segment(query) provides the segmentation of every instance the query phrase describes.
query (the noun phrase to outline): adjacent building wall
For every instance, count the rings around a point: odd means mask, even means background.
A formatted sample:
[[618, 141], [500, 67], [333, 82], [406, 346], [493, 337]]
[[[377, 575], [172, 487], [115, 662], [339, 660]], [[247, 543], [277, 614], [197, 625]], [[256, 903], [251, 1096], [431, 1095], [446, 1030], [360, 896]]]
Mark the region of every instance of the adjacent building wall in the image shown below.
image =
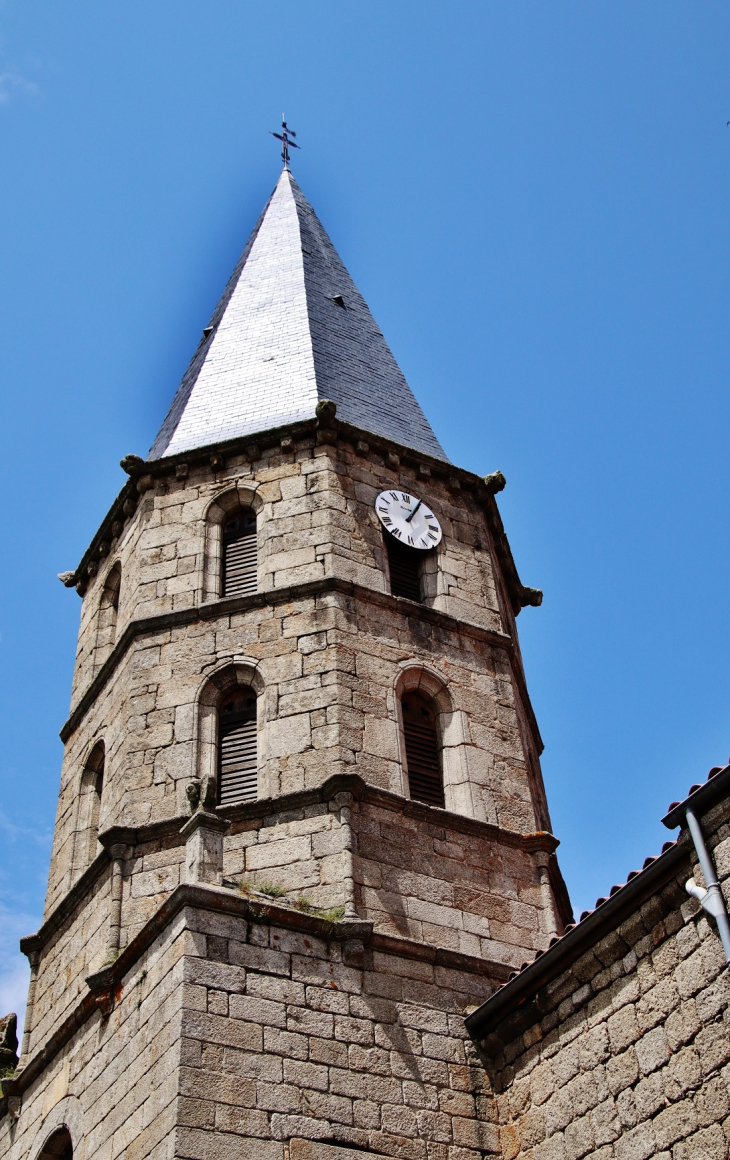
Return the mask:
[[[691, 872], [702, 886], [703, 880], [686, 833], [680, 847], [664, 854], [675, 870], [640, 906], [594, 940], [590, 948], [571, 962], [570, 944], [580, 936], [580, 926], [552, 950], [569, 962], [548, 984], [524, 996], [500, 1024], [475, 1032], [493, 1092], [493, 1114], [499, 1137], [491, 1153], [505, 1160], [649, 1160], [726, 1160], [730, 1144], [730, 980], [716, 927], [683, 888]], [[730, 892], [730, 804], [726, 799], [703, 819], [726, 898]], [[661, 871], [660, 860], [651, 866], [652, 875]]]

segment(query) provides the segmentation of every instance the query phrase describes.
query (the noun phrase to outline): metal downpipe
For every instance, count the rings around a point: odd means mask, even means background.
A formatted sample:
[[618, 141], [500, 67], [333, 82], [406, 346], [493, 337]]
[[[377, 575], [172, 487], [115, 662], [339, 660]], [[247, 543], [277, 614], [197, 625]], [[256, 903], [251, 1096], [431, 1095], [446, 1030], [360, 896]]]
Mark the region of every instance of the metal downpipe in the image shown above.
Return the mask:
[[698, 899], [704, 910], [715, 918], [723, 947], [727, 964], [730, 964], [730, 923], [723, 893], [719, 884], [715, 867], [706, 845], [700, 824], [692, 809], [686, 807], [685, 814], [688, 827], [690, 831], [707, 887], [705, 891], [697, 885], [693, 878], [689, 879], [685, 887], [688, 893]]

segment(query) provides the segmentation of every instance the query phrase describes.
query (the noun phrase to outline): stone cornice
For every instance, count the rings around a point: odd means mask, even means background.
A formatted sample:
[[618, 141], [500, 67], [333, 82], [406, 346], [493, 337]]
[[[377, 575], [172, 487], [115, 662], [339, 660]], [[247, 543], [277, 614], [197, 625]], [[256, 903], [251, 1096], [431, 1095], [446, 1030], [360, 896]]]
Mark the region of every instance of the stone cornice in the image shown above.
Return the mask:
[[70, 1040], [78, 1029], [99, 1009], [105, 1018], [111, 1012], [119, 985], [140, 958], [184, 908], [196, 908], [243, 919], [250, 922], [265, 923], [307, 933], [324, 940], [359, 944], [381, 953], [429, 962], [436, 966], [493, 978], [496, 982], [503, 978], [508, 968], [502, 964], [383, 934], [373, 935], [373, 923], [362, 920], [343, 920], [335, 922], [272, 902], [255, 900], [226, 888], [207, 885], [182, 884], [173, 890], [134, 938], [111, 964], [87, 977], [88, 992], [59, 1027], [14, 1077], [1, 1081], [4, 1097], [21, 1095]]
[[291, 424], [156, 460], [138, 460], [139, 468], [119, 493], [80, 561], [69, 584], [84, 577], [88, 564], [103, 555], [114, 537], [113, 525], [133, 512], [138, 500], [137, 480], [143, 475], [152, 480], [174, 475], [178, 467], [210, 467], [219, 479], [227, 478], [224, 465], [227, 457], [244, 456], [251, 450], [275, 448], [285, 438], [299, 439], [314, 438], [324, 443], [335, 442], [339, 438], [354, 445], [365, 441], [371, 451], [385, 459], [390, 455], [396, 455], [399, 461], [418, 471], [422, 466], [432, 476], [457, 480], [461, 487], [474, 494], [482, 507], [488, 522], [514, 614], [531, 601], [530, 592], [521, 582], [495, 499], [482, 477], [444, 461], [402, 446], [385, 438], [355, 427], [336, 418], [313, 419]]
[[[61, 740], [65, 743], [71, 736], [137, 637], [149, 635], [256, 608], [271, 607], [294, 600], [330, 593], [342, 594], [429, 624], [445, 632], [464, 635], [514, 656], [515, 646], [512, 636], [473, 624], [436, 609], [336, 577], [325, 577], [319, 580], [272, 589], [248, 595], [201, 603], [194, 607], [129, 621], [110, 655], [77, 703], [60, 731]], [[512, 671], [540, 753], [543, 747], [519, 661], [515, 659]]]
[[[369, 785], [358, 774], [337, 774], [327, 779], [321, 786], [276, 797], [225, 807], [219, 807], [218, 814], [235, 829], [235, 824], [280, 813], [286, 813], [331, 800], [340, 793], [351, 793], [354, 798], [454, 832], [478, 837], [496, 844], [523, 850], [530, 855], [538, 851], [553, 853], [559, 844], [558, 839], [548, 832], [524, 834], [407, 799], [390, 791]], [[107, 867], [110, 859], [108, 851], [111, 846], [122, 844], [133, 848], [151, 841], [170, 838], [178, 845], [185, 844], [179, 830], [191, 817], [187, 814], [135, 826], [114, 826], [99, 835], [99, 840], [104, 848], [48, 916], [36, 932], [20, 939], [20, 949], [26, 955], [43, 949], [47, 942], [71, 917], [75, 909]]]
[[218, 812], [233, 824], [259, 817], [270, 816], [276, 812], [286, 812], [333, 799], [340, 792], [350, 792], [354, 798], [454, 832], [474, 836], [503, 845], [521, 849], [531, 854], [540, 850], [550, 854], [557, 849], [560, 841], [548, 832], [525, 834], [425, 804], [369, 784], [359, 774], [343, 774], [328, 778], [321, 786], [273, 798], [226, 807], [219, 807]]
[[395, 936], [374, 932], [368, 942], [372, 950], [393, 956], [429, 963], [433, 965], [483, 976], [499, 982], [505, 981], [511, 972], [510, 965], [469, 955]]
[[108, 864], [108, 855], [104, 849], [95, 858], [72, 886], [34, 934], [22, 937], [20, 941], [20, 950], [26, 955], [43, 948], [47, 942], [64, 924], [79, 903], [87, 894]]

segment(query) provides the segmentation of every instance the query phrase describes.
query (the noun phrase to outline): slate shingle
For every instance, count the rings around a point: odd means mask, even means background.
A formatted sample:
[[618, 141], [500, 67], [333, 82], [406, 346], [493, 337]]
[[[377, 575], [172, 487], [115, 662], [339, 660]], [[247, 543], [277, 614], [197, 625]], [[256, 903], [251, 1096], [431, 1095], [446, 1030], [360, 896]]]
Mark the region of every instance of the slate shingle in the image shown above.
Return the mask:
[[151, 450], [150, 460], [313, 417], [318, 400], [329, 397], [337, 404], [337, 417], [358, 427], [446, 461], [444, 453], [364, 301], [313, 210], [288, 170], [284, 171], [247, 244], [211, 320], [211, 331], [201, 340]]

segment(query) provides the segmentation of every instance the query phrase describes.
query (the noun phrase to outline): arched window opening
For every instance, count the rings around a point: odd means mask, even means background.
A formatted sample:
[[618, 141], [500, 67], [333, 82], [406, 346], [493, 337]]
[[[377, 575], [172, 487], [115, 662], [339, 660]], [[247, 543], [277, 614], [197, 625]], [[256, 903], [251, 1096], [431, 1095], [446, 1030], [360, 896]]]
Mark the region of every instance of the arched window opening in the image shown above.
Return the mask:
[[98, 853], [98, 838], [105, 763], [105, 749], [103, 741], [99, 741], [93, 748], [85, 764], [81, 778], [77, 830], [74, 845], [74, 872], [83, 872]]
[[385, 540], [389, 565], [391, 593], [396, 596], [403, 597], [418, 602], [422, 602], [420, 573], [422, 558], [422, 553], [400, 542], [391, 535], [386, 533]]
[[445, 804], [439, 745], [434, 711], [430, 704], [419, 694], [412, 692], [405, 692], [401, 700], [409, 792], [411, 799], [442, 808]]
[[256, 695], [253, 689], [240, 686], [224, 696], [219, 707], [218, 762], [218, 797], [220, 805], [230, 805], [257, 799], [257, 740]]
[[257, 589], [257, 552], [256, 515], [249, 509], [240, 509], [226, 519], [223, 527], [222, 564], [221, 587], [223, 596], [244, 595], [254, 593]]
[[73, 1147], [71, 1137], [67, 1128], [63, 1127], [54, 1132], [48, 1139], [39, 1155], [38, 1160], [72, 1160], [73, 1156]]
[[97, 648], [103, 648], [113, 645], [116, 634], [121, 582], [121, 565], [117, 562], [107, 575], [102, 593], [99, 610]]
[[92, 841], [96, 838], [99, 828], [100, 813], [104, 776], [105, 754], [104, 742], [99, 742], [93, 749], [85, 768], [85, 773], [87, 777], [88, 793], [90, 798], [89, 827], [92, 832]]

